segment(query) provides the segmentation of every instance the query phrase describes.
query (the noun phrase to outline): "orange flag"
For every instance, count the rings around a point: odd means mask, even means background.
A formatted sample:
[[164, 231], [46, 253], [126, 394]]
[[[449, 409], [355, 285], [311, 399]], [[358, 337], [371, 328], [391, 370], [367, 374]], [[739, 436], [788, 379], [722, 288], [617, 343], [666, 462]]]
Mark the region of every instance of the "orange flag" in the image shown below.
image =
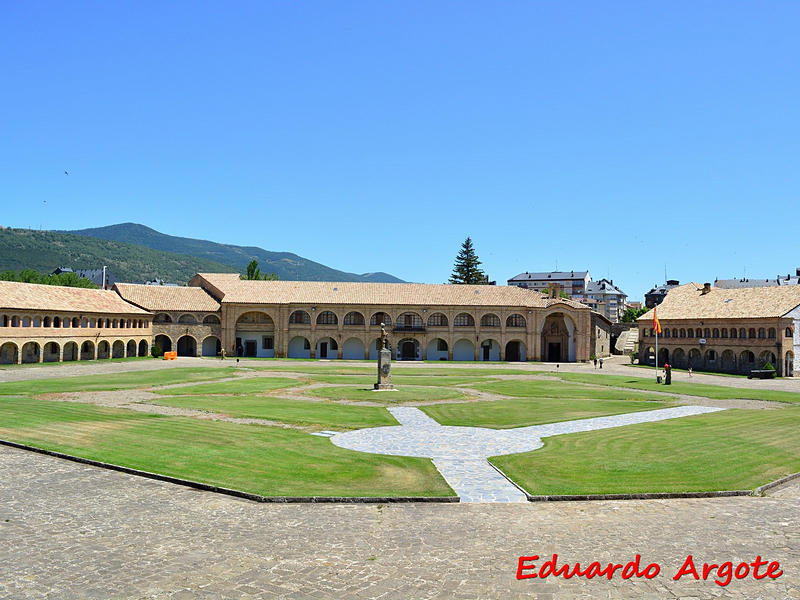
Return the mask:
[[659, 320], [658, 320], [656, 312], [656, 308], [654, 306], [653, 313], [653, 328], [656, 332], [656, 333], [661, 335], [662, 331]]

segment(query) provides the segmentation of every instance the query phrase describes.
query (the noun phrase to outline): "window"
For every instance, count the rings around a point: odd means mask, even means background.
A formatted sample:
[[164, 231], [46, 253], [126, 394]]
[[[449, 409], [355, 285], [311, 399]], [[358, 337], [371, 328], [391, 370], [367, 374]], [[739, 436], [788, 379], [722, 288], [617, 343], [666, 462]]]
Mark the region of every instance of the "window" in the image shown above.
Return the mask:
[[319, 325], [335, 325], [339, 322], [336, 314], [330, 311], [322, 311], [317, 317], [316, 323]]
[[677, 338], [679, 337], [678, 330], [679, 329], [673, 328], [672, 331], [672, 336], [673, 338]]
[[776, 337], [776, 332], [775, 328], [769, 328], [768, 333], [768, 338], [771, 339], [775, 339]]
[[437, 339], [437, 351], [441, 352], [445, 352], [448, 350], [448, 346], [445, 340], [441, 339]]
[[349, 326], [364, 326], [364, 318], [362, 314], [358, 312], [354, 311], [346, 314], [343, 321], [344, 325]]
[[739, 331], [739, 338], [742, 339], [743, 339], [747, 337], [746, 332], [747, 331], [743, 328], [740, 328]]
[[267, 350], [273, 350], [274, 348], [274, 338], [271, 336], [263, 336], [262, 339], [262, 349]]
[[31, 321], [30, 317], [26, 317], [28, 316], [22, 318], [22, 327], [31, 327]]
[[704, 336], [706, 339], [711, 338], [711, 332], [709, 328], [705, 328], [704, 331]]
[[499, 317], [493, 314], [487, 314], [482, 317], [480, 323], [482, 327], [500, 327], [500, 321]]
[[671, 335], [670, 329], [666, 328], [663, 332], [665, 338], [669, 338]]
[[506, 327], [518, 327], [522, 328], [526, 327], [526, 319], [522, 315], [518, 314], [512, 314], [507, 318]]
[[709, 362], [714, 362], [716, 359], [716, 352], [713, 350], [709, 350], [706, 355]]
[[474, 327], [475, 323], [473, 318], [471, 314], [465, 313], [461, 313], [454, 318], [454, 327]]
[[421, 317], [417, 313], [407, 312], [398, 316], [396, 324], [396, 329], [404, 329], [408, 330], [413, 329], [423, 329], [423, 323]]
[[306, 350], [310, 350], [310, 342], [306, 339], [304, 337], [304, 349]]
[[697, 338], [701, 338], [703, 337], [703, 333], [701, 329], [700, 328], [696, 328], [695, 335]]
[[306, 311], [298, 310], [293, 312], [290, 316], [289, 320], [289, 324], [311, 324], [310, 315]]
[[48, 316], [44, 318], [43, 325], [45, 327], [51, 327], [51, 318]]
[[720, 336], [720, 334], [719, 329], [715, 328], [712, 331], [712, 338], [719, 338]]
[[756, 337], [756, 331], [754, 328], [750, 328], [748, 333], [748, 337], [751, 339], [757, 338]]
[[686, 330], [682, 328], [681, 328], [679, 332], [679, 337], [681, 338], [685, 338], [686, 336]]
[[761, 339], [765, 339], [766, 337], [766, 332], [765, 328], [759, 328], [758, 331], [758, 338]]
[[694, 336], [694, 330], [690, 328], [690, 329], [687, 330], [687, 337], [689, 338], [693, 338]]
[[392, 321], [390, 315], [386, 313], [382, 312], [378, 312], [373, 315], [370, 320], [370, 325], [375, 326], [379, 325], [383, 323], [387, 326], [391, 325]]
[[215, 315], [206, 315], [203, 320], [203, 324], [220, 324], [220, 322], [219, 318]]
[[722, 328], [721, 331], [721, 337], [723, 338], [727, 338], [728, 336], [728, 331], [726, 328]]
[[730, 337], [733, 339], [737, 339], [738, 337], [738, 330], [735, 328], [731, 328], [730, 333]]
[[448, 319], [444, 314], [440, 313], [435, 313], [428, 318], [428, 327], [448, 327]]
[[790, 338], [794, 337], [793, 336], [793, 333], [791, 328], [787, 327], [785, 331], [785, 337]]

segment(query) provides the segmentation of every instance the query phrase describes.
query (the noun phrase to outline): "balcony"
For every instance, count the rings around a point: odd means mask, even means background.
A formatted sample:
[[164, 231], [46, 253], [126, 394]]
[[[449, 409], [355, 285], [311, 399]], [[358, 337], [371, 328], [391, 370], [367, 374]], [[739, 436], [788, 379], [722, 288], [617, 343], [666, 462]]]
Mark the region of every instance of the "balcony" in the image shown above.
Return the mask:
[[425, 332], [426, 330], [425, 326], [421, 325], [398, 325], [393, 326], [393, 332]]

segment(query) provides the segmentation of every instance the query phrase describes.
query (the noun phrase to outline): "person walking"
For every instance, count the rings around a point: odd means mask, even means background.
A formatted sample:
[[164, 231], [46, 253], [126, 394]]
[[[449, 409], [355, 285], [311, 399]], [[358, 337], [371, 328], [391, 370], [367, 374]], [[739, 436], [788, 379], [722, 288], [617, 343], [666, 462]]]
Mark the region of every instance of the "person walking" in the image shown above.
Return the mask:
[[598, 361], [596, 357], [594, 359], [594, 368], [597, 369]]
[[603, 360], [601, 357], [599, 360], [599, 368], [602, 369], [603, 367]]

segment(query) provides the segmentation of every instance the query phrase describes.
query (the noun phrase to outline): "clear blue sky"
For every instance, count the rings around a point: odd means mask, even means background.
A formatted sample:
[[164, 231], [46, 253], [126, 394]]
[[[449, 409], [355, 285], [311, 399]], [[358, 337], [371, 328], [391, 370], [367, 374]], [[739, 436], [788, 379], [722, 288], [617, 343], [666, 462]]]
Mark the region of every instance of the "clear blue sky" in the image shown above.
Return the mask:
[[525, 270], [589, 269], [594, 279], [608, 275], [635, 300], [667, 274], [682, 281], [786, 273], [800, 265], [796, 228], [800, 197], [800, 2], [289, 2], [0, 2], [0, 226], [57, 229], [85, 228], [127, 221], [144, 223], [166, 233], [291, 252], [352, 272], [384, 270], [411, 281], [442, 282], [449, 276], [459, 244], [470, 234], [491, 278], [501, 282]]

